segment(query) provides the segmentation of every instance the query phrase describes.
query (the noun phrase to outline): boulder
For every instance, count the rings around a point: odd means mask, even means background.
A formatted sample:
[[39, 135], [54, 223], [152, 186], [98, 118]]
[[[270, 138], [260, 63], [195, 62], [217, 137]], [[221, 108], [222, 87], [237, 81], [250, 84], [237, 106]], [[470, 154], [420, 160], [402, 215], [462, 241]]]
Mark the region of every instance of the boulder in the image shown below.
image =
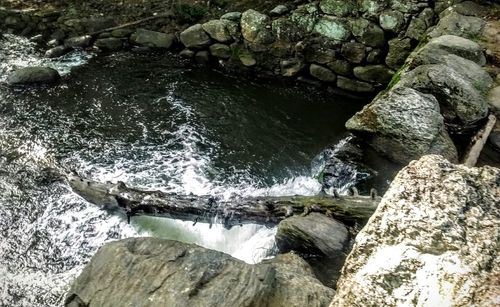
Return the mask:
[[384, 11], [389, 3], [389, 1], [385, 0], [361, 0], [357, 2], [360, 3], [360, 10], [363, 14], [365, 17], [377, 20], [380, 15], [382, 11]]
[[121, 39], [113, 37], [109, 37], [111, 38], [105, 38], [97, 39], [94, 44], [95, 46], [104, 51], [115, 51], [119, 50], [123, 48], [123, 44]]
[[223, 59], [227, 59], [231, 57], [231, 50], [229, 46], [223, 44], [217, 43], [210, 46], [209, 49], [212, 56]]
[[325, 16], [320, 18], [314, 27], [314, 31], [319, 34], [329, 39], [341, 41], [347, 41], [351, 36], [351, 32], [347, 23], [345, 20], [329, 16]]
[[482, 32], [486, 24], [485, 20], [481, 18], [470, 16], [466, 16], [459, 14], [455, 12], [452, 12], [441, 19], [434, 29], [428, 34], [431, 38], [435, 38], [444, 35], [454, 35], [467, 38], [477, 38]]
[[182, 50], [179, 54], [182, 58], [190, 59], [194, 57], [195, 53], [193, 50], [187, 49]]
[[306, 51], [306, 60], [310, 62], [314, 62], [320, 64], [326, 64], [331, 62], [335, 60], [336, 54], [335, 50], [330, 49], [328, 48], [324, 48], [320, 46], [313, 46], [315, 47], [308, 48], [304, 51]]
[[212, 20], [207, 22], [202, 25], [203, 30], [208, 33], [211, 38], [219, 42], [223, 43], [228, 42], [232, 40], [232, 38], [227, 28], [227, 26], [232, 22], [227, 20], [221, 19], [223, 20]]
[[90, 35], [83, 35], [85, 36], [81, 36], [73, 37], [69, 38], [64, 41], [64, 46], [68, 47], [69, 48], [85, 48], [89, 46], [91, 44], [92, 38]]
[[116, 29], [112, 31], [111, 32], [111, 36], [117, 38], [123, 38], [128, 37], [135, 32], [131, 29], [123, 28], [121, 29]]
[[270, 16], [280, 16], [284, 15], [290, 11], [288, 7], [285, 5], [278, 5], [275, 7], [269, 12]]
[[486, 17], [491, 14], [491, 7], [485, 5], [481, 5], [475, 2], [471, 1], [466, 1], [459, 3], [455, 4], [442, 12], [441, 11], [440, 17], [443, 17], [450, 13], [455, 12], [462, 15], [478, 17], [482, 18]]
[[215, 307], [252, 306], [327, 306], [333, 295], [333, 290], [324, 286], [315, 279], [309, 266], [300, 257], [291, 254], [283, 255], [256, 265], [247, 264], [223, 253], [203, 248], [196, 245], [155, 238], [131, 238], [109, 243], [100, 248], [80, 275], [74, 282], [66, 298], [65, 306], [145, 306], [211, 306]]
[[281, 75], [285, 77], [289, 77], [296, 76], [304, 67], [304, 66], [303, 62], [298, 59], [294, 58], [293, 59], [283, 60], [280, 63], [280, 69]]
[[500, 170], [492, 167], [472, 168], [452, 164], [440, 156], [430, 155], [413, 162], [399, 172], [368, 223], [357, 236], [352, 250], [345, 263], [331, 307], [360, 306], [497, 306], [500, 287], [498, 281], [500, 269], [498, 232], [500, 228], [500, 193], [499, 186]]
[[426, 8], [418, 15], [413, 17], [413, 19], [411, 20], [406, 32], [406, 37], [408, 37], [415, 40], [420, 41], [423, 36], [428, 28], [433, 25], [434, 11], [430, 8]]
[[352, 0], [322, 0], [319, 5], [322, 11], [326, 14], [334, 15], [338, 17], [345, 17], [352, 14], [357, 8], [356, 1]]
[[360, 64], [365, 58], [366, 54], [365, 50], [365, 46], [363, 44], [355, 42], [350, 42], [342, 44], [341, 53], [343, 57], [352, 63]]
[[399, 69], [404, 63], [406, 59], [410, 54], [412, 50], [411, 41], [409, 38], [396, 38], [388, 41], [389, 50], [385, 61], [388, 67], [395, 70]]
[[395, 33], [400, 33], [403, 29], [405, 25], [405, 19], [404, 15], [400, 11], [392, 10], [386, 10], [381, 13], [379, 17], [379, 23], [382, 29]]
[[334, 82], [336, 79], [336, 75], [329, 69], [319, 65], [315, 64], [311, 64], [309, 70], [309, 71], [311, 75], [319, 80], [326, 82]]
[[424, 94], [413, 89], [400, 87], [381, 94], [369, 104], [347, 121], [346, 128], [363, 137], [375, 150], [394, 161], [405, 164], [426, 154], [441, 154], [451, 161], [457, 161], [457, 150], [446, 132], [443, 118], [441, 114], [438, 102], [433, 96]]
[[357, 80], [350, 79], [342, 76], [337, 76], [337, 87], [341, 88], [341, 89], [353, 92], [364, 93], [370, 93], [375, 91], [375, 90], [374, 86], [368, 83]]
[[367, 63], [370, 64], [377, 64], [382, 62], [383, 61], [384, 53], [381, 49], [372, 49], [368, 54], [366, 58]]
[[430, 65], [422, 65], [407, 73], [401, 76], [400, 81], [393, 87], [410, 87], [424, 93], [432, 94], [438, 99], [443, 116], [448, 124], [453, 124], [457, 125], [459, 129], [465, 129], [472, 126], [478, 121], [486, 117], [488, 112], [488, 104], [485, 96], [465, 77], [461, 74], [453, 69], [443, 64], [434, 64]]
[[57, 70], [47, 67], [27, 67], [16, 70], [8, 75], [7, 79], [7, 83], [11, 85], [36, 84], [39, 83], [53, 83], [59, 80], [60, 76]]
[[276, 235], [276, 243], [280, 252], [285, 253], [291, 251], [295, 251], [303, 254], [333, 257], [342, 255], [348, 245], [349, 237], [348, 231], [345, 225], [320, 213], [311, 213], [305, 216], [294, 216], [286, 219], [279, 223]]
[[193, 48], [198, 49], [206, 47], [210, 44], [211, 40], [207, 33], [203, 29], [202, 24], [196, 24], [181, 32], [180, 39], [183, 45], [187, 48]]
[[271, 29], [271, 19], [266, 15], [258, 12], [254, 10], [247, 10], [242, 14], [241, 21], [241, 31], [244, 39], [251, 43], [255, 44], [264, 45], [272, 43], [274, 39]]
[[428, 62], [431, 63], [433, 58], [438, 58], [443, 55], [454, 54], [472, 61], [480, 65], [484, 65], [487, 61], [480, 45], [468, 39], [453, 35], [444, 35], [439, 37], [432, 39], [423, 47], [418, 52], [418, 57], [422, 60], [422, 63]]
[[395, 72], [384, 65], [368, 65], [366, 66], [361, 66], [355, 67], [353, 71], [355, 76], [359, 79], [365, 81], [381, 83], [388, 83], [391, 79]]
[[347, 76], [351, 76], [353, 70], [352, 66], [349, 62], [342, 60], [337, 59], [329, 63], [327, 63], [328, 68], [330, 69], [337, 74]]
[[149, 47], [169, 49], [172, 46], [175, 39], [175, 35], [161, 32], [152, 31], [144, 29], [137, 29], [136, 32], [131, 35], [131, 41], [136, 44]]
[[220, 17], [220, 19], [233, 21], [234, 22], [239, 22], [241, 18], [242, 14], [241, 12], [228, 12]]
[[45, 57], [50, 58], [54, 58], [59, 57], [69, 52], [72, 49], [63, 45], [61, 45], [48, 49], [45, 53]]
[[382, 47], [386, 44], [384, 31], [376, 24], [367, 20], [363, 18], [358, 18], [350, 21], [350, 25], [352, 30], [353, 35], [355, 36], [358, 41], [368, 46], [375, 47]]

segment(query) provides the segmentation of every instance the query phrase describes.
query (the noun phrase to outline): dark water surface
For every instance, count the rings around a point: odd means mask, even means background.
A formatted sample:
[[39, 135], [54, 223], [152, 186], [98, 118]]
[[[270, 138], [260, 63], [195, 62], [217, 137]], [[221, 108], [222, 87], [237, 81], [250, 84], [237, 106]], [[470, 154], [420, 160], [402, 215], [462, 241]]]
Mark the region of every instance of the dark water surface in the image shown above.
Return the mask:
[[12, 89], [0, 84], [0, 306], [60, 306], [69, 283], [81, 270], [99, 246], [108, 241], [132, 236], [151, 235], [193, 242], [229, 253], [248, 262], [256, 262], [266, 256], [273, 243], [274, 229], [251, 225], [227, 231], [217, 225], [209, 230], [207, 226], [155, 218], [134, 218], [130, 226], [121, 217], [102, 212], [73, 193], [65, 183], [55, 183], [46, 179], [43, 169], [57, 165], [70, 168], [85, 176], [98, 180], [123, 181], [130, 185], [179, 193], [210, 194], [226, 197], [233, 195], [273, 195], [316, 194], [321, 189], [310, 164], [325, 146], [336, 143], [346, 136], [343, 123], [356, 111], [362, 107], [363, 101], [337, 97], [324, 92], [281, 83], [232, 77], [212, 70], [192, 67], [169, 54], [121, 54], [91, 58], [88, 54], [75, 53], [54, 61], [43, 60], [28, 41], [8, 36], [0, 45], [0, 83], [9, 70], [28, 65], [51, 65], [66, 74], [57, 86]]

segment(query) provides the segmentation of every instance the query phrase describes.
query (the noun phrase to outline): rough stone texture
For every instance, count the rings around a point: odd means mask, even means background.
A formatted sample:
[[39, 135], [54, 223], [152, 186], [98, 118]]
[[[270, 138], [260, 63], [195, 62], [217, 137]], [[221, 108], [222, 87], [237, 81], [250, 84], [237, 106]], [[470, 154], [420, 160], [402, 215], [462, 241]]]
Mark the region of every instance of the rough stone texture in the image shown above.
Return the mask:
[[366, 66], [359, 66], [354, 68], [354, 75], [359, 79], [365, 81], [373, 82], [388, 83], [391, 79], [394, 73], [394, 72], [384, 65], [370, 65]]
[[217, 58], [228, 59], [231, 55], [231, 50], [229, 46], [223, 44], [218, 43], [211, 45], [209, 48], [211, 55], [217, 57]]
[[362, 306], [498, 306], [500, 266], [499, 254], [500, 206], [499, 169], [487, 166], [480, 168], [470, 168], [452, 164], [440, 157], [431, 155], [411, 163], [399, 173], [384, 196], [377, 210], [368, 223], [357, 236], [353, 249], [346, 262], [331, 307]]
[[303, 62], [298, 59], [291, 59], [287, 60], [282, 60], [280, 63], [280, 67], [281, 75], [286, 77], [290, 77], [295, 76], [304, 68], [304, 66]]
[[163, 48], [167, 49], [171, 47], [174, 41], [175, 37], [173, 34], [170, 34], [142, 29], [137, 29], [136, 32], [131, 35], [131, 41], [136, 44], [156, 48]]
[[351, 34], [348, 26], [344, 20], [337, 18], [329, 16], [325, 16], [320, 18], [314, 27], [314, 31], [319, 34], [327, 38], [340, 41], [346, 41], [350, 38]]
[[208, 35], [203, 29], [202, 24], [196, 24], [192, 26], [181, 32], [180, 37], [181, 42], [183, 43], [185, 47], [190, 48], [201, 48], [205, 47], [209, 45], [211, 41]]
[[320, 64], [326, 64], [331, 62], [335, 60], [336, 56], [336, 54], [335, 50], [330, 49], [326, 48], [322, 48], [321, 46], [317, 46], [319, 47], [308, 48], [306, 55], [306, 60], [310, 62], [314, 62]]
[[59, 57], [65, 54], [71, 50], [71, 48], [63, 45], [60, 45], [47, 50], [45, 53], [45, 57], [50, 58], [54, 58]]
[[406, 59], [410, 54], [412, 50], [411, 46], [411, 42], [409, 38], [396, 38], [389, 41], [389, 50], [385, 61], [387, 65], [391, 68], [396, 70], [401, 67], [404, 63]]
[[327, 64], [328, 68], [330, 69], [337, 74], [343, 75], [346, 76], [351, 76], [352, 74], [353, 69], [350, 63], [346, 61], [342, 60], [335, 60]]
[[444, 54], [455, 54], [459, 56], [475, 62], [480, 65], [484, 65], [486, 63], [486, 59], [480, 46], [480, 45], [468, 39], [453, 35], [445, 35], [438, 37], [431, 40], [422, 48], [418, 52], [421, 54], [427, 54], [428, 57], [436, 56]]
[[355, 1], [351, 0], [322, 0], [319, 5], [322, 11], [326, 14], [334, 15], [340, 17], [344, 17], [349, 15], [353, 13], [357, 9], [357, 5]]
[[201, 64], [208, 64], [210, 61], [210, 55], [208, 51], [202, 50], [203, 51], [198, 51], [194, 56], [196, 63]]
[[482, 18], [488, 16], [491, 12], [491, 7], [485, 5], [481, 5], [475, 2], [469, 1], [463, 1], [465, 2], [458, 3], [454, 5], [443, 11], [440, 15], [440, 17], [443, 17], [450, 13], [455, 12], [462, 15], [478, 17]]
[[434, 64], [430, 65], [422, 65], [403, 75], [400, 80], [394, 87], [410, 87], [424, 93], [432, 94], [438, 99], [443, 116], [448, 123], [458, 124], [464, 128], [472, 125], [479, 120], [487, 117], [488, 105], [485, 96], [468, 80], [458, 72], [448, 66], [441, 64]]
[[365, 19], [361, 18], [357, 18], [350, 21], [350, 25], [352, 29], [352, 32], [358, 41], [368, 46], [375, 47], [383, 47], [385, 44], [385, 35], [383, 30], [376, 24]]
[[242, 14], [241, 21], [241, 31], [244, 39], [251, 43], [258, 44], [268, 44], [272, 43], [274, 39], [272, 33], [270, 29], [271, 21], [269, 16], [260, 13], [254, 10], [247, 10]]
[[81, 36], [73, 37], [69, 38], [64, 41], [64, 46], [72, 48], [83, 48], [87, 47], [91, 44], [92, 38], [91, 36], [87, 35], [83, 36]]
[[39, 83], [53, 83], [58, 80], [60, 76], [57, 70], [47, 67], [26, 67], [13, 71], [7, 78], [7, 83], [11, 85], [17, 85]]
[[315, 64], [311, 64], [309, 70], [311, 75], [316, 78], [322, 81], [327, 82], [334, 82], [336, 79], [336, 75], [329, 69], [319, 65]]
[[365, 51], [365, 47], [363, 44], [355, 42], [349, 42], [342, 45], [341, 52], [342, 56], [351, 62], [354, 63], [358, 64], [362, 62], [365, 58], [366, 53]]
[[348, 243], [349, 237], [347, 229], [345, 225], [320, 213], [311, 213], [306, 216], [293, 216], [282, 221], [278, 226], [276, 237], [276, 243], [280, 251], [284, 253], [292, 251], [308, 254], [313, 254], [331, 257], [342, 254], [345, 248]]
[[387, 10], [383, 12], [382, 12], [379, 18], [379, 21], [380, 25], [384, 30], [393, 32], [394, 33], [398, 33], [403, 30], [403, 29], [405, 25], [405, 18], [402, 12], [391, 10]]
[[289, 8], [285, 5], [278, 5], [272, 9], [269, 13], [272, 16], [280, 16], [285, 14], [289, 12]]
[[356, 80], [353, 80], [342, 76], [338, 76], [337, 79], [337, 87], [341, 88], [341, 89], [354, 92], [365, 93], [370, 93], [375, 91], [375, 90], [374, 86], [368, 83]]
[[203, 30], [204, 30], [208, 33], [210, 37], [222, 43], [229, 42], [232, 38], [227, 28], [228, 26], [231, 22], [227, 20], [221, 19], [223, 20], [212, 20], [207, 22], [202, 25]]
[[471, 16], [466, 16], [455, 13], [457, 12], [452, 12], [441, 19], [434, 29], [428, 35], [433, 38], [448, 34], [462, 37], [471, 38], [475, 38], [479, 36], [486, 25], [486, 21], [480, 18]]
[[382, 50], [380, 49], [372, 49], [368, 54], [366, 58], [367, 63], [370, 64], [377, 64], [382, 62], [384, 54]]
[[236, 22], [239, 22], [241, 18], [242, 14], [241, 12], [228, 12], [220, 17], [220, 19], [228, 20]]
[[102, 50], [107, 51], [116, 51], [122, 49], [123, 45], [122, 41], [118, 38], [111, 37], [109, 38], [105, 38], [97, 39], [94, 44], [94, 45]]
[[377, 151], [395, 161], [403, 164], [427, 154], [434, 153], [443, 155], [452, 161], [457, 161], [457, 152], [445, 129], [437, 100], [433, 96], [423, 94], [411, 88], [397, 88], [378, 96], [378, 97], [347, 121], [346, 126], [348, 130], [368, 136], [366, 140]]
[[225, 306], [229, 307], [238, 306], [312, 306], [316, 307], [327, 306], [333, 295], [333, 290], [322, 285], [314, 278], [310, 268], [300, 257], [291, 254], [279, 256], [275, 259], [256, 265], [246, 264], [223, 253], [203, 248], [196, 245], [154, 238], [131, 238], [106, 244], [99, 250], [74, 283], [66, 299], [65, 306], [156, 306], [201, 306], [214, 307]]
[[415, 40], [420, 40], [423, 36], [426, 31], [433, 23], [434, 13], [431, 8], [425, 8], [419, 15], [414, 17], [411, 21], [408, 27], [406, 32], [406, 36]]

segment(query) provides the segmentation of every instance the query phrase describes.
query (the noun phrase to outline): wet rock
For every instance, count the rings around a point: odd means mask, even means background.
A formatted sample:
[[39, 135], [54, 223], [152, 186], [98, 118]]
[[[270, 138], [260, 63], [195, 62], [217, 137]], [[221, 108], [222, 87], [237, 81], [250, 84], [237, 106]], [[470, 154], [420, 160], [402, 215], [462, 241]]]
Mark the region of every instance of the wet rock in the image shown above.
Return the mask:
[[352, 71], [353, 71], [352, 65], [348, 62], [343, 60], [335, 60], [327, 64], [328, 68], [330, 69], [337, 74], [348, 76], [352, 75]]
[[241, 18], [242, 14], [241, 12], [228, 12], [220, 17], [220, 19], [233, 21], [235, 22], [239, 22]]
[[231, 54], [231, 50], [229, 46], [223, 44], [217, 43], [210, 46], [209, 49], [212, 56], [223, 59], [227, 59], [230, 58]]
[[320, 213], [311, 213], [303, 217], [301, 216], [293, 216], [282, 221], [278, 226], [276, 237], [276, 243], [281, 253], [285, 253], [293, 250], [294, 251], [305, 254], [313, 254], [325, 256], [333, 256], [342, 254], [348, 242], [349, 236], [346, 226], [339, 222]]
[[270, 16], [281, 16], [289, 12], [289, 8], [287, 6], [283, 5], [279, 5], [275, 7], [269, 12]]
[[203, 29], [202, 24], [196, 24], [192, 26], [181, 32], [180, 39], [184, 46], [188, 48], [193, 48], [198, 49], [206, 47], [210, 44], [211, 40], [207, 33]]
[[363, 18], [358, 18], [350, 21], [351, 29], [352, 27], [352, 32], [358, 41], [368, 46], [375, 47], [383, 47], [385, 44], [385, 36], [384, 32], [378, 25]]
[[320, 7], [322, 11], [326, 14], [334, 15], [340, 17], [345, 17], [351, 14], [356, 10], [357, 6], [355, 1], [351, 0], [322, 0], [320, 3]]
[[395, 72], [384, 65], [369, 65], [367, 66], [361, 66], [355, 67], [353, 71], [355, 76], [359, 79], [365, 81], [383, 83], [388, 83], [391, 79]]
[[197, 51], [195, 55], [195, 59], [196, 63], [206, 65], [204, 64], [208, 64], [210, 61], [210, 55], [208, 51]]
[[377, 151], [394, 161], [405, 164], [426, 154], [432, 153], [441, 154], [451, 161], [457, 161], [457, 150], [446, 132], [443, 118], [441, 114], [438, 102], [433, 96], [420, 93], [413, 89], [400, 87], [380, 95], [362, 110], [349, 119], [346, 125], [347, 129], [360, 134]]
[[11, 85], [35, 84], [40, 83], [47, 83], [45, 84], [53, 83], [59, 80], [60, 76], [57, 70], [47, 67], [26, 67], [13, 71], [7, 78], [7, 83]]
[[415, 40], [420, 40], [428, 28], [433, 25], [434, 13], [431, 8], [425, 8], [418, 16], [414, 16], [411, 20], [406, 32], [406, 36]]
[[341, 41], [347, 41], [351, 36], [351, 32], [346, 22], [342, 19], [337, 18], [329, 16], [325, 16], [320, 18], [314, 27], [314, 31], [319, 34], [327, 38], [336, 40]]
[[477, 121], [487, 117], [488, 105], [485, 97], [463, 75], [451, 68], [443, 64], [433, 64], [431, 65], [422, 65], [403, 75], [395, 87], [411, 87], [421, 92], [431, 94], [438, 99], [442, 113], [447, 123], [459, 124], [460, 127], [464, 129], [474, 125]]
[[256, 59], [249, 53], [242, 53], [239, 55], [239, 59], [242, 64], [247, 67], [251, 67], [256, 65], [257, 63]]
[[73, 284], [65, 301], [65, 306], [127, 306], [139, 303], [143, 306], [219, 306], [223, 307], [244, 306], [311, 306], [318, 307], [327, 305], [333, 296], [333, 290], [324, 286], [315, 279], [309, 266], [296, 255], [281, 255], [274, 259], [255, 265], [247, 264], [223, 253], [203, 248], [196, 245], [154, 238], [131, 238], [106, 244], [99, 250]]
[[182, 50], [179, 54], [181, 57], [189, 59], [193, 58], [193, 57], [195, 54], [195, 52], [189, 49], [186, 49]]
[[169, 49], [173, 45], [175, 38], [174, 34], [169, 34], [161, 32], [152, 31], [144, 29], [137, 29], [135, 33], [132, 34], [130, 40], [135, 44], [154, 48], [158, 48]]
[[128, 37], [135, 32], [133, 31], [135, 30], [129, 29], [123, 28], [125, 29], [118, 29], [111, 31], [111, 36], [117, 38], [124, 38]]
[[357, 80], [350, 79], [342, 76], [338, 76], [337, 79], [337, 87], [341, 88], [341, 89], [353, 92], [366, 93], [370, 93], [375, 91], [375, 90], [374, 86], [368, 83]]
[[309, 69], [310, 75], [322, 81], [327, 82], [334, 82], [336, 79], [336, 75], [329, 69], [319, 65], [315, 64], [311, 64]]
[[455, 12], [452, 12], [441, 19], [434, 29], [428, 34], [430, 38], [435, 38], [444, 35], [455, 35], [460, 37], [471, 38], [477, 38], [482, 32], [487, 22], [481, 18], [471, 16], [467, 16], [461, 15]]
[[91, 43], [92, 39], [92, 37], [88, 35], [84, 35], [84, 36], [73, 37], [69, 38], [64, 41], [64, 46], [72, 48], [84, 48], [88, 47]]
[[251, 43], [264, 45], [272, 43], [274, 39], [271, 29], [271, 19], [266, 15], [258, 12], [254, 10], [247, 10], [242, 14], [241, 21], [241, 31], [244, 39]]
[[385, 62], [391, 69], [397, 70], [403, 65], [405, 61], [412, 51], [411, 40], [408, 38], [396, 38], [388, 41], [389, 49]]
[[72, 49], [63, 45], [60, 45], [47, 50], [45, 53], [45, 57], [50, 58], [54, 58], [59, 57], [67, 53]]
[[97, 39], [94, 44], [95, 46], [104, 51], [117, 51], [122, 49], [123, 48], [123, 44], [121, 39], [113, 37], [109, 37], [111, 38], [107, 38]]
[[500, 170], [492, 167], [472, 168], [452, 164], [439, 156], [431, 155], [412, 162], [397, 175], [368, 223], [357, 236], [353, 249], [346, 261], [331, 307], [362, 306], [494, 306], [499, 294], [498, 274], [500, 270], [498, 258], [498, 231], [500, 227], [499, 186]]
[[212, 20], [203, 24], [202, 27], [209, 35], [212, 39], [214, 39], [219, 42], [223, 43], [228, 42], [232, 40], [232, 38], [227, 28], [228, 24], [232, 23], [231, 22], [227, 20]]
[[444, 35], [430, 40], [419, 52], [419, 57], [422, 62], [432, 62], [431, 58], [437, 58], [443, 55], [450, 54], [454, 54], [477, 63], [479, 65], [483, 65], [486, 63], [486, 59], [480, 45], [468, 39], [453, 35]]
[[365, 52], [365, 47], [363, 44], [355, 42], [350, 42], [342, 44], [341, 55], [352, 63], [360, 64], [365, 58], [366, 53]]
[[280, 63], [280, 67], [281, 75], [285, 77], [290, 77], [295, 76], [300, 72], [303, 70], [304, 66], [303, 62], [298, 59], [289, 59], [287, 60], [282, 60]]
[[393, 32], [394, 33], [400, 33], [403, 29], [405, 25], [405, 19], [404, 14], [399, 11], [391, 10], [387, 10], [383, 12], [382, 12], [380, 16], [379, 17], [379, 23], [382, 29]]
[[318, 20], [319, 10], [315, 2], [299, 6], [292, 12], [291, 17], [292, 24], [294, 28], [294, 32], [303, 33], [308, 33], [314, 30], [314, 28]]

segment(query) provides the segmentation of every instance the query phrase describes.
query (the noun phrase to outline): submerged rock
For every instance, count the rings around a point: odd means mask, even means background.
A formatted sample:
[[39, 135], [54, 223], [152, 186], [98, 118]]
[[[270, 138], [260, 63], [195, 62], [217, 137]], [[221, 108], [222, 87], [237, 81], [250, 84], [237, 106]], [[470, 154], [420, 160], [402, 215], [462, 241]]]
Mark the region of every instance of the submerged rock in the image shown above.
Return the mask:
[[315, 278], [309, 266], [299, 257], [291, 254], [279, 256], [275, 259], [255, 265], [245, 263], [223, 253], [203, 248], [196, 245], [155, 238], [131, 238], [106, 244], [96, 254], [73, 284], [65, 302], [65, 306], [127, 306], [131, 305], [150, 306], [201, 306], [226, 307], [241, 306], [316, 306], [327, 306], [333, 295], [333, 290], [324, 286]]
[[492, 167], [472, 168], [452, 164], [441, 157], [432, 155], [411, 163], [399, 173], [384, 196], [377, 210], [368, 223], [357, 236], [353, 249], [347, 259], [337, 286], [337, 293], [330, 307], [359, 306], [494, 306], [498, 303], [500, 262], [498, 257], [500, 220], [500, 190], [499, 186], [500, 170]]
[[62, 45], [48, 49], [45, 53], [45, 57], [50, 58], [54, 58], [59, 57], [69, 52], [72, 48]]
[[47, 67], [25, 67], [17, 70], [11, 73], [7, 78], [7, 83], [11, 85], [17, 85], [39, 83], [53, 83], [59, 80], [60, 76], [57, 70]]
[[347, 245], [349, 238], [348, 230], [345, 225], [320, 213], [311, 213], [305, 216], [293, 216], [282, 221], [278, 226], [276, 237], [276, 243], [280, 251], [284, 253], [291, 251], [295, 251], [304, 254], [313, 254], [330, 257], [341, 256]]
[[440, 154], [452, 161], [457, 161], [457, 150], [446, 132], [443, 118], [440, 112], [438, 101], [431, 95], [427, 95], [410, 88], [400, 87], [380, 95], [362, 110], [349, 119], [346, 125], [347, 129], [366, 136], [366, 141], [377, 151], [394, 161], [404, 164], [423, 155], [433, 153]]

